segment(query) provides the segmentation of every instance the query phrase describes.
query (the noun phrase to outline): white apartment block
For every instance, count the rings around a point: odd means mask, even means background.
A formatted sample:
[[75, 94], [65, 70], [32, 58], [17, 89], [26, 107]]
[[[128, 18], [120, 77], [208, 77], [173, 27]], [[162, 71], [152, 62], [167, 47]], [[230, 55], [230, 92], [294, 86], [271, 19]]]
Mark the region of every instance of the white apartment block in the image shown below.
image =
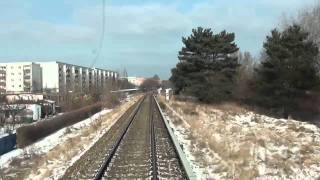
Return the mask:
[[117, 73], [112, 71], [96, 68], [91, 68], [75, 65], [65, 63], [56, 61], [51, 62], [38, 62], [42, 68], [43, 74], [43, 89], [52, 92], [60, 93], [75, 92], [73, 91], [82, 92], [88, 92], [95, 88], [98, 89], [103, 89], [106, 85], [107, 81], [110, 79], [116, 79], [118, 75]]
[[15, 63], [0, 63], [0, 93], [11, 93], [32, 92], [41, 92], [42, 90], [42, 71], [40, 65], [32, 62], [19, 62]]
[[6, 92], [6, 66], [4, 65], [0, 65], [0, 94], [2, 94]]
[[139, 77], [126, 77], [126, 78], [128, 81], [129, 82], [134, 85], [136, 86], [140, 86], [146, 79], [147, 78]]
[[92, 68], [86, 67], [55, 61], [49, 62], [22, 62], [4, 63], [0, 63], [0, 93], [10, 93], [33, 92], [45, 91], [46, 92], [55, 93], [82, 92], [86, 93], [94, 89], [103, 89], [106, 85], [108, 80], [114, 80], [118, 78], [118, 74], [112, 71], [96, 68]]

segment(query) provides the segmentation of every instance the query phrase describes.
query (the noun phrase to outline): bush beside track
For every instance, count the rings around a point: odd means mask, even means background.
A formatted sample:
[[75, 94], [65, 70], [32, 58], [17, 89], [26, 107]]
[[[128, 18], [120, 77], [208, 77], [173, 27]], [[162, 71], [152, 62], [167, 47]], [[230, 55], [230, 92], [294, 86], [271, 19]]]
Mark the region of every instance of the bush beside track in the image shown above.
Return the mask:
[[49, 120], [45, 121], [41, 121], [35, 124], [21, 127], [17, 129], [17, 145], [19, 148], [27, 146], [51, 134], [60, 129], [71, 125], [81, 121], [100, 111], [102, 108], [102, 104], [100, 103], [96, 103], [64, 114], [55, 117]]

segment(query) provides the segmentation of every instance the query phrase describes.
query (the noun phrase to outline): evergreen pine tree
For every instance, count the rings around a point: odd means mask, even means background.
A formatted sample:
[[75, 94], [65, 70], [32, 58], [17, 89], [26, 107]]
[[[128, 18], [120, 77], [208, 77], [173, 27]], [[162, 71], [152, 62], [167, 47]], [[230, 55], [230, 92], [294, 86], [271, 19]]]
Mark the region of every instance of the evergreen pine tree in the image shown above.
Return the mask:
[[267, 36], [267, 39], [264, 45], [265, 52], [267, 56], [258, 69], [256, 69], [257, 77], [255, 86], [258, 93], [256, 98], [260, 104], [269, 107], [282, 108], [286, 117], [295, 105], [295, 98], [304, 95], [309, 90], [317, 86], [319, 82], [319, 78], [317, 75], [317, 71], [316, 66], [317, 62], [318, 48], [312, 41], [308, 40], [308, 33], [305, 32], [297, 25], [290, 26], [282, 32], [280, 32], [276, 29], [271, 32], [271, 36]]
[[227, 33], [225, 30], [218, 34], [214, 34], [210, 29], [205, 29], [198, 27], [197, 29], [193, 29], [190, 36], [182, 39], [184, 46], [179, 53], [179, 62], [173, 70], [172, 68], [172, 75], [170, 79], [176, 87], [176, 93], [180, 92], [198, 97], [202, 101], [219, 101], [229, 99], [232, 95], [234, 75], [238, 66], [237, 57], [235, 54], [238, 50], [237, 46], [234, 42], [235, 35], [232, 33]]

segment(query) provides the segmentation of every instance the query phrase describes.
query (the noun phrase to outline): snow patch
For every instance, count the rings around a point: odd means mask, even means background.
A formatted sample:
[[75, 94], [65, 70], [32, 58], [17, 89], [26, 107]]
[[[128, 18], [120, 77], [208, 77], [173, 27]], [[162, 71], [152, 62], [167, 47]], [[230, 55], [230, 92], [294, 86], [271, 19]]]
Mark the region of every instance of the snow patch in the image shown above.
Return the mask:
[[74, 131], [71, 129], [79, 129], [89, 125], [93, 122], [98, 119], [102, 116], [112, 111], [111, 109], [105, 109], [101, 111], [88, 118], [73, 125], [63, 128], [52, 134], [33, 144], [24, 148], [19, 148], [0, 156], [0, 168], [7, 167], [14, 158], [21, 156], [21, 158], [25, 151], [26, 152], [30, 152], [31, 151], [36, 154], [44, 154], [48, 152], [56, 146], [62, 142], [66, 141], [69, 137], [73, 137], [77, 134], [71, 133], [66, 134], [67, 129]]
[[[182, 146], [187, 158], [196, 174], [198, 179], [205, 179], [209, 178], [220, 179], [236, 179], [240, 177], [244, 179], [315, 179], [319, 178], [320, 170], [320, 129], [315, 125], [303, 122], [293, 120], [277, 119], [247, 111], [241, 112], [234, 112], [229, 109], [225, 110], [217, 109], [215, 107], [196, 105], [191, 103], [171, 101], [166, 103], [166, 117], [169, 121], [170, 125]], [[196, 113], [189, 113], [192, 109]]]

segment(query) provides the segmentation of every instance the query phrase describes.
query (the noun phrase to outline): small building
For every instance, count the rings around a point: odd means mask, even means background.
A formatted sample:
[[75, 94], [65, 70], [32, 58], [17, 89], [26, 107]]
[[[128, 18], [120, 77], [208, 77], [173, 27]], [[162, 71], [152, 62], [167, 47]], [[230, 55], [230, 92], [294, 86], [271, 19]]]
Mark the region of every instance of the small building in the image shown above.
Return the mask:
[[56, 105], [55, 101], [48, 100], [44, 100], [41, 104], [42, 108], [41, 106], [41, 118], [44, 118], [50, 115], [53, 115], [57, 113], [56, 106]]
[[41, 105], [35, 104], [27, 104], [26, 106], [26, 110], [28, 110], [32, 112], [32, 120], [35, 121], [40, 120], [41, 118]]

